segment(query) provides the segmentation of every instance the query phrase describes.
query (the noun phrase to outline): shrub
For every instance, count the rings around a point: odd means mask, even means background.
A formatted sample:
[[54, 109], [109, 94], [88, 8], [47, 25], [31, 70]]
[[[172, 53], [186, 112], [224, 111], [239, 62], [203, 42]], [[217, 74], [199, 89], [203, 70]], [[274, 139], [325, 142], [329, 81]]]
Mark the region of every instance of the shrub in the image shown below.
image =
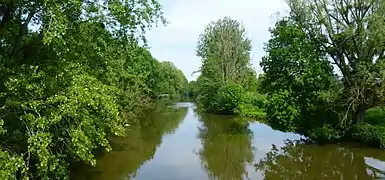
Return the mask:
[[246, 92], [248, 93], [244, 93], [241, 104], [238, 105], [238, 109], [236, 113], [244, 117], [248, 117], [258, 119], [262, 119], [266, 117], [265, 108], [267, 102], [266, 100], [266, 96], [258, 93], [252, 92]]
[[343, 132], [341, 131], [329, 124], [326, 124], [322, 126], [311, 130], [310, 129], [309, 135], [308, 135], [310, 139], [320, 143], [327, 142], [333, 142], [340, 140], [343, 136]]
[[361, 123], [361, 124], [354, 125], [349, 131], [347, 135], [347, 138], [355, 142], [359, 142], [366, 145], [376, 147], [385, 148], [385, 127], [376, 125], [373, 125], [365, 123]]
[[266, 106], [266, 112], [269, 119], [269, 124], [274, 128], [283, 131], [293, 131], [297, 130], [298, 127], [297, 127], [295, 122], [293, 122], [298, 120], [300, 116], [300, 110], [295, 103], [294, 99], [289, 92], [285, 90], [286, 91], [282, 91], [275, 93], [269, 94], [267, 98], [268, 100]]
[[197, 88], [197, 90], [199, 93], [196, 100], [199, 107], [205, 112], [210, 112], [215, 113], [216, 111], [216, 95], [219, 90], [220, 86], [221, 88], [221, 83], [215, 82], [210, 81], [209, 79], [204, 77], [200, 77], [199, 79], [198, 77], [199, 85]]
[[238, 108], [237, 114], [242, 115], [240, 116], [247, 117], [257, 119], [262, 119], [266, 117], [266, 113], [263, 111], [265, 110], [251, 104], [240, 104]]
[[225, 85], [220, 88], [216, 96], [215, 103], [215, 105], [216, 113], [223, 114], [235, 114], [238, 108], [240, 103], [242, 102], [243, 94], [244, 90], [243, 89], [240, 85], [233, 83], [226, 83]]

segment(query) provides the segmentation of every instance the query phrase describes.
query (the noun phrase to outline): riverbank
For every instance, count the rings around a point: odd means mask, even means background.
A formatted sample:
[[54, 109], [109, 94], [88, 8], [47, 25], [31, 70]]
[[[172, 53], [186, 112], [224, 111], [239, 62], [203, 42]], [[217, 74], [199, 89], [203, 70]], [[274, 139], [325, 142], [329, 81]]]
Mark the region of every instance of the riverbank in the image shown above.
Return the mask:
[[[310, 138], [314, 143], [325, 144], [336, 143], [349, 142], [354, 143], [358, 143], [364, 146], [368, 146], [382, 149], [385, 148], [385, 110], [381, 107], [378, 107], [367, 110], [364, 117], [365, 117], [363, 122], [352, 126], [347, 129], [336, 128], [329, 126], [324, 126], [318, 129], [297, 131], [296, 132], [304, 135]], [[245, 109], [247, 109], [238, 111], [240, 116], [247, 118], [256, 119], [270, 125], [271, 126], [282, 131], [287, 131], [286, 129], [275, 125], [268, 120], [264, 111], [260, 108], [250, 105], [246, 108], [245, 105], [241, 105], [240, 109]]]

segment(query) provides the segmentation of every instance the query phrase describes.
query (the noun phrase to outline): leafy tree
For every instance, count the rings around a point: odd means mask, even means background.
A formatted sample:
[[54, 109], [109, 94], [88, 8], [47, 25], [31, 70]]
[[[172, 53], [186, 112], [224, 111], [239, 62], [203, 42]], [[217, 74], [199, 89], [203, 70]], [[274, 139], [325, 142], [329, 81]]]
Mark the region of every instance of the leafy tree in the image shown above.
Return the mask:
[[311, 1], [305, 0], [286, 0], [291, 10], [290, 14], [305, 34], [317, 44], [322, 51], [326, 52], [333, 63], [337, 68], [342, 76], [343, 91], [340, 97], [335, 104], [345, 109], [341, 116], [342, 122], [348, 124], [362, 122], [364, 117], [365, 110], [376, 106], [382, 105], [385, 99], [384, 94], [384, 67], [383, 63], [385, 51], [383, 47], [385, 42], [385, 2], [381, 0], [338, 1], [320, 0]]
[[188, 94], [190, 98], [190, 99], [195, 100], [197, 97], [199, 93], [198, 90], [198, 82], [193, 80], [193, 81], [188, 82]]
[[235, 83], [228, 83], [224, 85], [218, 90], [218, 91], [215, 97], [215, 103], [217, 103], [215, 111], [222, 114], [235, 114], [238, 108], [239, 104], [241, 104], [242, 103], [244, 90], [241, 86]]
[[[141, 40], [145, 41], [144, 34], [155, 22], [164, 21], [159, 3], [155, 1], [144, 0], [136, 1], [100, 1], [96, 2], [75, 0], [67, 1], [20, 1], [8, 0], [0, 3], [0, 77], [0, 94], [1, 132], [0, 167], [1, 178], [6, 179], [22, 178], [39, 179], [47, 179], [51, 178], [68, 179], [68, 166], [72, 163], [80, 161], [95, 166], [94, 152], [98, 149], [109, 151], [111, 148], [107, 139], [108, 134], [124, 135], [124, 126], [131, 123], [142, 109], [149, 106], [154, 95], [159, 93], [157, 87], [166, 81], [179, 91], [183, 84], [183, 75], [175, 69], [164, 69], [165, 73], [178, 74], [178, 78], [168, 79], [158, 79], [160, 70], [158, 63], [147, 50], [139, 45]], [[4, 162], [8, 159], [13, 161]]]
[[228, 17], [226, 17], [215, 22], [212, 22], [206, 26], [204, 33], [200, 35], [197, 47], [197, 55], [202, 58], [201, 75], [213, 79], [217, 79], [223, 81], [232, 80], [234, 81], [240, 78], [239, 75], [244, 75], [240, 72], [250, 69], [250, 61], [251, 41], [245, 37], [245, 30], [239, 22]]
[[251, 43], [249, 39], [245, 37], [245, 29], [239, 22], [228, 17], [225, 17], [206, 26], [204, 33], [200, 35], [197, 47], [197, 54], [202, 60], [202, 65], [200, 69], [201, 74], [197, 80], [196, 85], [195, 94], [198, 103], [205, 111], [223, 114], [233, 114], [237, 112], [238, 107], [242, 102], [242, 93], [244, 90], [256, 92], [257, 86], [256, 72], [250, 67], [250, 59]]
[[155, 79], [161, 83], [157, 83], [157, 85], [154, 90], [157, 92], [157, 96], [164, 95], [169, 95], [171, 98], [179, 100], [181, 97], [185, 96], [186, 89], [188, 84], [188, 82], [184, 75], [182, 71], [176, 68], [174, 64], [171, 62], [163, 61], [165, 62], [161, 62], [158, 64], [157, 79]]
[[327, 122], [331, 123], [332, 118], [326, 113], [329, 99], [334, 100], [334, 97], [330, 95], [335, 88], [337, 80], [332, 73], [332, 68], [324, 53], [313, 40], [307, 38], [306, 34], [302, 32], [301, 28], [291, 18], [284, 18], [276, 23], [275, 27], [270, 30], [272, 37], [268, 42], [265, 49], [268, 54], [261, 60], [261, 65], [264, 71], [264, 75], [261, 81], [261, 86], [264, 92], [268, 93], [268, 100], [266, 110], [272, 124], [282, 130], [286, 130], [291, 131], [301, 129], [310, 129], [313, 127], [317, 127]]

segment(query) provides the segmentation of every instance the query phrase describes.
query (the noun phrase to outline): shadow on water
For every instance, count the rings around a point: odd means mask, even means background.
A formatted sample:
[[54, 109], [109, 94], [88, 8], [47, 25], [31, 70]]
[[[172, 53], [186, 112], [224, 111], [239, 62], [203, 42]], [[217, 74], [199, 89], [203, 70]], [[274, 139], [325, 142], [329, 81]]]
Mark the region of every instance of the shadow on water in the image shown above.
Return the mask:
[[286, 140], [284, 147], [278, 148], [273, 145], [272, 149], [255, 166], [257, 171], [262, 172], [264, 179], [336, 179], [357, 180], [378, 179], [385, 178], [384, 167], [385, 154], [377, 149], [366, 148], [364, 149], [350, 146], [324, 145], [312, 145], [306, 144], [301, 141]]
[[249, 128], [249, 123], [235, 120], [234, 116], [222, 116], [206, 114], [199, 114], [199, 120], [201, 124], [198, 128], [199, 131], [198, 136], [201, 140], [202, 147], [198, 153], [203, 167], [211, 179], [242, 179], [248, 176], [246, 166], [252, 163], [254, 158], [252, 143], [253, 132]]
[[151, 159], [152, 159], [158, 147], [162, 142], [162, 138], [164, 135], [173, 133], [183, 120], [187, 113], [187, 107], [182, 107], [175, 108], [169, 107], [155, 108], [152, 113], [150, 113], [141, 120], [137, 121], [128, 128], [126, 137], [111, 137], [110, 140], [113, 151], [105, 154], [97, 159], [97, 163], [96, 167], [91, 167], [83, 165], [79, 165], [82, 167], [76, 167], [72, 176], [72, 179], [81, 180], [108, 180], [131, 179], [135, 176], [137, 171], [143, 163]]

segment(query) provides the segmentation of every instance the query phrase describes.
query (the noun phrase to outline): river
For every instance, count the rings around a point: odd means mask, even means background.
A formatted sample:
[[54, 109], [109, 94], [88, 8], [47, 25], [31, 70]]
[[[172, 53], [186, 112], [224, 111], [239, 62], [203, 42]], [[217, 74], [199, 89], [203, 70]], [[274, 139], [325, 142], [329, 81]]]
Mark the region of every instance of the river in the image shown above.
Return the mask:
[[80, 180], [124, 180], [128, 179], [149, 180], [155, 179], [164, 180], [195, 180], [216, 179], [220, 180], [251, 179], [306, 179], [333, 179], [360, 180], [385, 178], [385, 151], [377, 149], [367, 148], [350, 145], [311, 145], [303, 143], [299, 134], [287, 133], [275, 130], [265, 124], [257, 122], [250, 122], [231, 116], [224, 116], [198, 113], [193, 103], [178, 103], [173, 107], [159, 108], [150, 113], [143, 119], [132, 124], [128, 129], [127, 136], [123, 138], [111, 137], [113, 151], [98, 157], [96, 167], [91, 167], [80, 165], [74, 168], [71, 179]]

